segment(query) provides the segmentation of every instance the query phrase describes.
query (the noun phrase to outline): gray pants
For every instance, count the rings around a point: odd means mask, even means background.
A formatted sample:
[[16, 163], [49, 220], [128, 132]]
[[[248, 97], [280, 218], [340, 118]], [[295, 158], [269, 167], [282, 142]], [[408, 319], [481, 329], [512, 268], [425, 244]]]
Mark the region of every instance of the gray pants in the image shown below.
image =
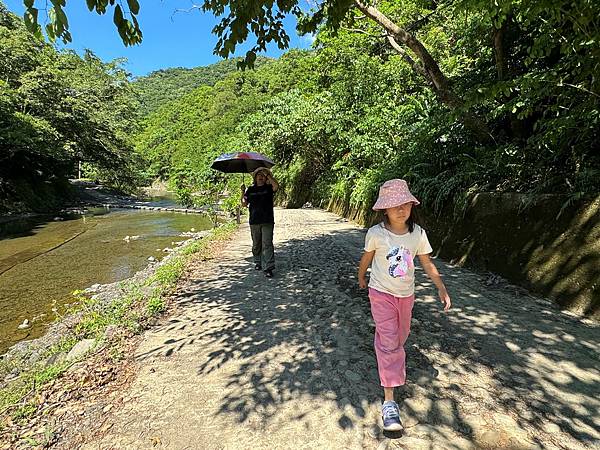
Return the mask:
[[255, 225], [250, 225], [251, 235], [253, 244], [252, 249], [255, 264], [261, 265], [263, 270], [274, 269], [275, 264], [273, 240], [273, 236], [274, 224], [257, 224]]

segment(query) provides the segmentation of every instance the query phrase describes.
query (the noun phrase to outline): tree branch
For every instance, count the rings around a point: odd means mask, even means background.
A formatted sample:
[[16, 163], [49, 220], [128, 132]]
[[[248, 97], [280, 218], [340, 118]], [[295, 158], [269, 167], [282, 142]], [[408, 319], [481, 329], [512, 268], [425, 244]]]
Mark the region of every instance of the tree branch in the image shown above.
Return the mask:
[[396, 42], [406, 45], [419, 59], [425, 71], [432, 82], [437, 93], [443, 102], [454, 109], [462, 104], [453, 94], [450, 89], [448, 80], [439, 68], [437, 63], [420, 41], [405, 30], [394, 23], [386, 16], [374, 7], [365, 5], [359, 0], [353, 0], [358, 8], [370, 18], [380, 25], [393, 37]]
[[351, 28], [341, 26], [340, 28], [346, 31], [352, 32], [355, 33], [363, 34], [374, 38], [379, 39], [383, 36], [381, 35], [377, 35], [373, 34], [361, 29]]
[[394, 37], [388, 34], [387, 37], [388, 41], [391, 45], [401, 56], [414, 70], [422, 75], [427, 81], [433, 87], [432, 81], [421, 65], [419, 64], [412, 58], [408, 54], [397, 42]]
[[[417, 57], [421, 64], [411, 66], [419, 73], [425, 75], [426, 79], [430, 81], [433, 90], [439, 98], [441, 102], [453, 110], [459, 110], [463, 108], [464, 104], [454, 93], [451, 88], [449, 80], [442, 72], [437, 63], [422, 43], [410, 33], [396, 24], [376, 8], [362, 3], [361, 0], [353, 0], [357, 8], [374, 21], [384, 28], [384, 29], [393, 39], [397, 46], [390, 42], [397, 52], [401, 44], [409, 48]], [[478, 135], [481, 140], [488, 141], [493, 138], [490, 134], [486, 123], [479, 118], [467, 112], [461, 112], [462, 122], [470, 129]]]

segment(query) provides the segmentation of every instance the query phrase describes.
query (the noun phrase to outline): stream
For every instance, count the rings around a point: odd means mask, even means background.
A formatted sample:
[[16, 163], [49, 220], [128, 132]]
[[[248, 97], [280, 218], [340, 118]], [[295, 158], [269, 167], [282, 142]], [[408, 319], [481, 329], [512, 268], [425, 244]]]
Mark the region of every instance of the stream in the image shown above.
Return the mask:
[[[110, 283], [128, 278], [146, 266], [151, 255], [160, 261], [167, 253], [162, 250], [186, 239], [181, 233], [193, 229], [198, 231], [212, 228], [211, 219], [205, 215], [125, 209], [91, 208], [85, 214], [17, 219], [0, 222], [0, 354], [19, 341], [41, 336], [58, 314], [63, 314], [74, 299], [71, 292], [97, 284]], [[169, 203], [168, 199], [155, 201], [153, 205], [163, 206]], [[25, 320], [30, 321], [27, 328], [18, 328]]]

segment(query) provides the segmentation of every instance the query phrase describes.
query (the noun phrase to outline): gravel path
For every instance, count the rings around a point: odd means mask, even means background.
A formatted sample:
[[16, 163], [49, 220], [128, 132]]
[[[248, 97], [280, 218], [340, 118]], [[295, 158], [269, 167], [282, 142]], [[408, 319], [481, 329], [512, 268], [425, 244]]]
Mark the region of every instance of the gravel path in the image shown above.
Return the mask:
[[386, 448], [423, 449], [507, 448], [516, 449], [554, 448], [569, 449], [597, 448], [600, 444], [600, 327], [559, 312], [550, 302], [532, 297], [520, 288], [503, 283], [493, 283], [485, 276], [436, 261], [453, 299], [454, 309], [444, 315], [431, 284], [419, 269], [412, 333], [407, 344], [409, 384], [398, 394], [405, 431], [403, 437], [380, 432], [379, 406], [381, 398], [372, 343], [374, 329], [366, 292], [357, 289], [356, 270], [366, 231], [332, 214], [316, 209], [276, 210], [275, 240], [277, 265], [276, 278], [269, 280], [253, 269], [249, 229], [244, 225], [218, 259], [197, 263], [174, 297], [175, 311], [162, 325], [146, 333], [135, 357], [140, 370], [121, 407], [110, 410], [105, 435], [84, 448], [255, 449], [293, 448], [298, 449]]

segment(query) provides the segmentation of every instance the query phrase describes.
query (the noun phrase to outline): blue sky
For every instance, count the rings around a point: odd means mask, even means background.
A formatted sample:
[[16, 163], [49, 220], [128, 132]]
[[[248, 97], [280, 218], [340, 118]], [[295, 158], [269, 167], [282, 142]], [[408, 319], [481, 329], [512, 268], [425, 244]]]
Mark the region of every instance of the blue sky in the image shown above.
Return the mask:
[[[84, 0], [68, 0], [66, 9], [73, 41], [65, 46], [80, 53], [83, 49], [87, 48], [106, 61], [125, 56], [129, 62], [124, 67], [135, 76], [145, 75], [154, 70], [172, 67], [192, 67], [208, 65], [217, 62], [220, 58], [212, 54], [217, 38], [210, 31], [218, 21], [212, 14], [195, 10], [188, 12], [174, 12], [179, 9], [188, 9], [193, 2], [189, 0], [148, 0], [140, 1], [141, 6], [138, 18], [144, 37], [140, 45], [129, 47], [124, 46], [112, 21], [112, 9], [102, 16], [95, 13], [90, 13]], [[295, 31], [295, 19], [289, 16], [284, 23], [291, 39], [290, 48], [310, 48], [311, 41], [309, 37], [299, 37]], [[24, 9], [22, 0], [3, 0], [9, 10], [22, 17]], [[273, 44], [267, 51], [266, 56], [277, 57], [284, 53]], [[251, 46], [247, 43], [236, 48], [236, 55], [243, 56]], [[43, 25], [44, 12], [40, 10], [40, 18]]]

